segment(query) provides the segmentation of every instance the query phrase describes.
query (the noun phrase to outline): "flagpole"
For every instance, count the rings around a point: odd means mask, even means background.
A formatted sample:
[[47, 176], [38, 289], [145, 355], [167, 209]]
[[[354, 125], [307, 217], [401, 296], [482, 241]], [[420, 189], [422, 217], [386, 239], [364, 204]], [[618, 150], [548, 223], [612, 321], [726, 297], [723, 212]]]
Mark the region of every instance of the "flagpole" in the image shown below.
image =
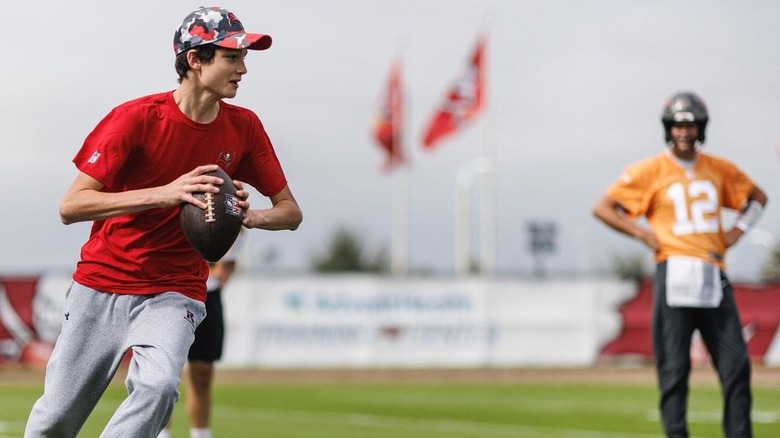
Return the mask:
[[[480, 237], [481, 273], [485, 276], [494, 276], [496, 270], [495, 259], [496, 223], [496, 202], [495, 139], [495, 126], [492, 111], [490, 111], [491, 101], [489, 94], [490, 87], [484, 85], [483, 90], [484, 96], [484, 108], [485, 114], [480, 123], [481, 131], [481, 158], [484, 164], [484, 173], [482, 177], [480, 204], [481, 217], [480, 222]], [[486, 78], [490, 70], [488, 63], [489, 57], [483, 53], [483, 84], [489, 83]]]
[[479, 235], [480, 239], [480, 273], [484, 275], [493, 275], [495, 271], [494, 250], [495, 245], [494, 204], [493, 162], [486, 154], [481, 154], [459, 169], [456, 177], [455, 240], [455, 257], [456, 273], [461, 276], [469, 273], [471, 266], [471, 192], [475, 179], [479, 177], [480, 185], [479, 215], [480, 225]]
[[470, 270], [470, 259], [471, 245], [470, 220], [471, 192], [473, 180], [473, 170], [471, 166], [461, 168], [458, 172], [456, 177], [455, 238], [455, 267], [456, 275], [460, 276], [464, 276], [468, 274]]
[[392, 273], [396, 275], [406, 275], [408, 271], [408, 168], [404, 166], [394, 172], [393, 181], [393, 223], [391, 255], [391, 265]]
[[[409, 214], [409, 163], [405, 162], [397, 166], [393, 173], [393, 222], [391, 256], [391, 269], [393, 274], [398, 275], [408, 275], [408, 236], [409, 222], [408, 218]], [[402, 152], [402, 156], [409, 159], [407, 153], [405, 129], [402, 129], [398, 134], [401, 139], [400, 145]], [[407, 113], [406, 109], [407, 105], [404, 98], [403, 120], [405, 119], [402, 126], [406, 126]]]
[[[483, 275], [493, 277], [496, 273], [496, 250], [497, 224], [496, 206], [497, 202], [496, 147], [496, 125], [495, 116], [491, 110], [492, 102], [490, 90], [493, 83], [487, 79], [490, 73], [490, 57], [486, 47], [483, 62], [484, 107], [485, 115], [482, 125], [482, 145], [481, 149], [482, 157], [486, 163], [487, 170], [483, 178], [481, 198], [481, 209], [482, 215], [480, 232], [482, 268]], [[480, 37], [485, 42], [491, 29], [496, 8], [495, 2], [491, 1], [487, 5]]]
[[481, 273], [485, 276], [495, 276], [495, 239], [496, 235], [495, 224], [496, 177], [495, 172], [495, 150], [492, 135], [493, 131], [486, 125], [491, 112], [487, 111], [486, 120], [482, 123], [481, 160], [484, 164], [484, 171], [482, 175], [480, 201], [480, 235]]
[[405, 90], [402, 74], [399, 70], [399, 90], [401, 102], [400, 114], [401, 122], [399, 127], [397, 123], [393, 129], [398, 129], [394, 137], [399, 139], [400, 157], [407, 161], [395, 164], [393, 179], [393, 221], [391, 255], [391, 271], [394, 275], [403, 276], [408, 274], [409, 208], [409, 176], [410, 168], [407, 142], [407, 123], [409, 119], [408, 112], [409, 107], [408, 94]]
[[391, 66], [390, 75], [380, 103], [380, 111], [374, 122], [373, 135], [375, 140], [384, 150], [386, 154], [385, 170], [391, 173], [391, 188], [390, 273], [396, 275], [405, 275], [408, 270], [408, 194], [409, 190], [408, 175], [408, 163], [405, 151], [406, 147], [405, 130], [406, 104], [404, 96], [400, 58], [396, 58]]
[[[471, 256], [470, 252], [471, 240], [470, 222], [471, 202], [471, 190], [475, 177], [480, 177], [482, 191], [480, 199], [480, 223], [482, 228], [480, 232], [481, 273], [494, 273], [494, 232], [493, 193], [495, 185], [490, 178], [486, 178], [486, 174], [493, 172], [492, 153], [488, 150], [487, 141], [481, 140], [479, 155], [459, 169], [456, 179], [456, 196], [454, 262], [456, 275], [466, 275], [470, 272]], [[444, 101], [435, 113], [424, 134], [423, 146], [429, 148], [442, 139], [476, 117], [483, 107], [483, 91], [484, 79], [482, 58], [485, 41], [480, 35], [475, 49], [470, 58], [465, 72], [458, 77], [445, 96]]]

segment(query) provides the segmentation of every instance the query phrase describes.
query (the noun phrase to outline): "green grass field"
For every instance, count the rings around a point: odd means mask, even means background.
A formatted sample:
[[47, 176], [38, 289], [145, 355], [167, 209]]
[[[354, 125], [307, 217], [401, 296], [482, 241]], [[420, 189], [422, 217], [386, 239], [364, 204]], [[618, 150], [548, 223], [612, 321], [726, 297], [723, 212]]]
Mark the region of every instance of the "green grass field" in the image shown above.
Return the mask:
[[[613, 378], [595, 371], [587, 375], [562, 372], [557, 379], [555, 371], [548, 371], [540, 376], [532, 373], [524, 378], [494, 379], [481, 377], [448, 379], [446, 373], [425, 375], [421, 378], [397, 377], [369, 379], [342, 374], [335, 378], [306, 379], [306, 372], [300, 372], [300, 380], [288, 375], [281, 379], [270, 377], [253, 378], [251, 373], [244, 373], [238, 378], [221, 376], [215, 391], [214, 431], [216, 437], [321, 438], [439, 438], [477, 437], [492, 438], [646, 438], [661, 436], [656, 407], [657, 390], [651, 378]], [[39, 382], [0, 378], [0, 438], [21, 437], [26, 416], [42, 388]], [[696, 437], [720, 437], [720, 392], [713, 382], [693, 382], [689, 415], [691, 434]], [[756, 437], [780, 437], [780, 384], [754, 383], [754, 428]], [[81, 433], [81, 437], [96, 437], [124, 396], [122, 381], [119, 377], [109, 389]], [[174, 416], [174, 437], [186, 438], [188, 425], [182, 401]]]

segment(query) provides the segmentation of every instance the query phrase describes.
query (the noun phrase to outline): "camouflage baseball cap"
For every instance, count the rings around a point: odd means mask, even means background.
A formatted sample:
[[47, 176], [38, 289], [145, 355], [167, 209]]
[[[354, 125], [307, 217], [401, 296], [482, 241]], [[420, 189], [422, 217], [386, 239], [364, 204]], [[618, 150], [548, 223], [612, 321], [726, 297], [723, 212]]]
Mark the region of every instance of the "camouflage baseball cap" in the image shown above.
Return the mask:
[[236, 49], [265, 50], [271, 46], [272, 40], [270, 36], [261, 34], [246, 33], [243, 26], [233, 13], [221, 7], [201, 7], [188, 15], [174, 34], [173, 47], [176, 55], [198, 46], [206, 44], [214, 44], [223, 48]]

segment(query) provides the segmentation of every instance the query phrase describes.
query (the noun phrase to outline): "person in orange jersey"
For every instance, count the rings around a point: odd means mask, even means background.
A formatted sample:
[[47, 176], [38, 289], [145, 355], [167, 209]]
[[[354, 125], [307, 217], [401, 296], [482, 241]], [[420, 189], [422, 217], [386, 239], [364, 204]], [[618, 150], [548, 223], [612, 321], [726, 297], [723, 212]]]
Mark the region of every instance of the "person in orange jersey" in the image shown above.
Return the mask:
[[[689, 438], [686, 420], [691, 342], [695, 329], [699, 331], [719, 376], [724, 398], [723, 428], [727, 438], [752, 438], [751, 413], [750, 362], [732, 289], [726, 274], [725, 253], [758, 221], [767, 202], [767, 194], [743, 172], [728, 160], [701, 152], [710, 115], [702, 99], [691, 92], [679, 92], [666, 101], [661, 117], [668, 149], [659, 154], [630, 165], [593, 208], [593, 215], [613, 229], [637, 239], [654, 251], [656, 264], [652, 325], [655, 362], [660, 391], [661, 418], [666, 435], [671, 438]], [[739, 211], [734, 226], [724, 228], [721, 214], [724, 209]], [[637, 221], [641, 216], [647, 220], [648, 227]]]

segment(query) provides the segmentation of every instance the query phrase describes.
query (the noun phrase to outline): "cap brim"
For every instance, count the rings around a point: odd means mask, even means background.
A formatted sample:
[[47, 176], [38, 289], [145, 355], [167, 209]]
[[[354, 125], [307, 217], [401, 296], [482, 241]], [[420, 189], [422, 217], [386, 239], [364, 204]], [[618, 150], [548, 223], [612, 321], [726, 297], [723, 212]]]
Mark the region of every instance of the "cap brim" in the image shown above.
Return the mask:
[[272, 38], [268, 35], [247, 33], [241, 32], [229, 36], [221, 40], [212, 43], [223, 48], [235, 49], [264, 50], [269, 49], [272, 43]]

